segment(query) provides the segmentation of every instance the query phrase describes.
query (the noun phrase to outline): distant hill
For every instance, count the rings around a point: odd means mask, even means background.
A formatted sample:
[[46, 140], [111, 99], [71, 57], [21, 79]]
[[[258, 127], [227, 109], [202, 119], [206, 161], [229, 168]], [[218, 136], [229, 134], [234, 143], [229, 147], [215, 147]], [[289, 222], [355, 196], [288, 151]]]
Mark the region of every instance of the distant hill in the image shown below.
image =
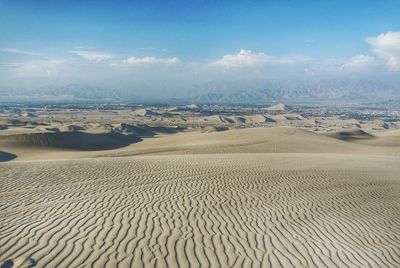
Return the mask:
[[374, 81], [356, 80], [347, 79], [343, 80], [328, 80], [308, 82], [290, 83], [286, 82], [282, 83], [267, 84], [263, 86], [254, 86], [259, 88], [257, 89], [224, 90], [218, 93], [218, 89], [212, 89], [208, 92], [194, 96], [192, 101], [200, 103], [223, 103], [262, 104], [274, 102], [296, 103], [311, 102], [328, 102], [332, 103], [351, 102], [368, 102], [387, 101], [391, 100], [400, 101], [400, 86], [387, 85], [383, 83]]
[[286, 110], [286, 108], [285, 104], [281, 103], [278, 103], [278, 104], [265, 108], [266, 111], [268, 111], [281, 112]]
[[133, 114], [133, 115], [138, 116], [155, 116], [160, 115], [160, 114], [148, 109], [146, 109], [142, 108], [144, 109], [139, 109], [134, 111]]
[[77, 102], [81, 101], [88, 102], [95, 102], [102, 101], [106, 102], [111, 101], [141, 101], [141, 99], [135, 94], [127, 90], [102, 88], [94, 86], [75, 84], [69, 84], [65, 86], [44, 87], [37, 89], [16, 90], [10, 89], [4, 89], [0, 90], [0, 102], [11, 102], [15, 101], [34, 102]]
[[[304, 103], [362, 103], [394, 101], [395, 103], [400, 101], [400, 84], [371, 80], [343, 79], [329, 79], [331, 80], [308, 81], [277, 81], [273, 82], [263, 81], [237, 81], [222, 81], [205, 83], [201, 85], [194, 85], [178, 95], [174, 90], [166, 91], [164, 95], [150, 96], [151, 92], [137, 88], [133, 89], [109, 88], [104, 88], [87, 85], [71, 84], [60, 87], [49, 87], [37, 89], [0, 89], [0, 102], [110, 102], [114, 101], [127, 103], [164, 103], [185, 104], [189, 103], [208, 104], [256, 104], [263, 105], [280, 102], [289, 104]], [[192, 104], [186, 108], [196, 108]]]

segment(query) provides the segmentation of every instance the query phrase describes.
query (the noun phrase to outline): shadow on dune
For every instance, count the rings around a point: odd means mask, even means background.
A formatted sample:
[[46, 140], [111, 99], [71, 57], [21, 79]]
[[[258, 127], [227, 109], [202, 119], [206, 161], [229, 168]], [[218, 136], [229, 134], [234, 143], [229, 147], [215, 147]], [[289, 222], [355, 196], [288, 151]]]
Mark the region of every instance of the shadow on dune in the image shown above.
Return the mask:
[[10, 161], [16, 158], [17, 156], [14, 154], [2, 151], [0, 151], [0, 162], [3, 162]]
[[328, 136], [335, 138], [340, 140], [347, 141], [364, 140], [376, 138], [374, 136], [362, 130], [355, 129], [353, 130], [348, 130], [332, 133], [328, 134]]
[[2, 264], [0, 268], [10, 268], [14, 266], [14, 264], [12, 260], [8, 260], [6, 261]]
[[32, 258], [29, 257], [25, 259], [22, 263], [17, 263], [22, 261], [20, 260], [15, 263], [14, 262], [12, 259], [6, 260], [0, 267], [0, 268], [4, 268], [21, 267], [27, 267], [27, 268], [31, 267], [35, 267], [37, 264], [37, 262]]
[[114, 132], [106, 133], [98, 133], [94, 134], [82, 132], [58, 132], [54, 133], [36, 133], [15, 135], [6, 137], [6, 143], [17, 146], [31, 146], [48, 147], [89, 151], [106, 150], [115, 149], [127, 146], [133, 143], [141, 141], [142, 139], [132, 135], [126, 135]]

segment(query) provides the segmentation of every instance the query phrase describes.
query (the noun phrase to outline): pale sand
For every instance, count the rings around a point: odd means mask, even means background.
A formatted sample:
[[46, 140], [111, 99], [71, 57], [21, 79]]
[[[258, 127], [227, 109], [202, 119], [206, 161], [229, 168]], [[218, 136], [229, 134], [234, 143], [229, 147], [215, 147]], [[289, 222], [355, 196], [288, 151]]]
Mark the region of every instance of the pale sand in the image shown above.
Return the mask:
[[396, 156], [381, 156], [341, 154], [272, 154], [264, 153], [232, 154], [167, 155], [23, 162], [8, 162], [0, 164], [0, 266], [4, 261], [44, 267], [185, 267], [400, 267], [400, 158]]
[[349, 154], [400, 155], [400, 139], [396, 132], [390, 134], [375, 136], [371, 139], [351, 139], [344, 141], [339, 135], [325, 134], [317, 134], [309, 131], [291, 127], [273, 127], [269, 128], [260, 128], [238, 129], [216, 132], [205, 133], [201, 128], [200, 130], [146, 138], [142, 141], [132, 141], [133, 143], [127, 146], [112, 150], [101, 150], [102, 147], [119, 147], [120, 142], [116, 142], [109, 139], [103, 139], [105, 144], [97, 147], [96, 151], [78, 150], [72, 150], [62, 146], [73, 140], [68, 139], [64, 142], [60, 136], [59, 146], [38, 146], [22, 142], [20, 138], [0, 136], [0, 147], [2, 151], [16, 155], [16, 161], [27, 160], [66, 159], [97, 157], [124, 156], [144, 154], [204, 154], [227, 153], [306, 153]]

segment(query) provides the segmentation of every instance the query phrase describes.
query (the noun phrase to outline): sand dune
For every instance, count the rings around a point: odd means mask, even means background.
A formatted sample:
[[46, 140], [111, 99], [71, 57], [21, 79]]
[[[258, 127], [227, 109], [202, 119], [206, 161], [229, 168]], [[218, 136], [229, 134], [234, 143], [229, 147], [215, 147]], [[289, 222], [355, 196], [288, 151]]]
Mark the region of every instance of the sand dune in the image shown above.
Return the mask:
[[391, 148], [400, 152], [400, 132], [396, 130], [394, 131], [376, 132], [371, 134], [359, 129], [353, 129], [351, 130], [342, 131], [328, 134], [329, 136], [345, 141], [350, 141], [354, 143], [371, 146], [385, 148]]
[[[124, 124], [117, 128], [113, 134], [76, 132], [58, 133], [38, 133], [26, 135], [16, 135], [0, 136], [0, 145], [3, 151], [16, 155], [16, 160], [35, 160], [119, 156], [125, 156], [143, 154], [189, 154], [244, 153], [329, 153], [354, 154], [400, 155], [400, 138], [395, 134], [388, 136], [376, 136], [366, 139], [344, 139], [336, 134], [318, 134], [297, 128], [285, 127], [234, 129], [229, 130], [225, 127], [219, 127], [211, 126], [183, 131], [177, 128], [164, 128], [144, 126], [135, 126]], [[128, 135], [143, 137], [141, 141]]]
[[278, 104], [265, 108], [265, 110], [270, 111], [278, 112], [282, 112], [286, 110], [286, 108], [285, 104], [281, 103], [278, 103]]
[[400, 267], [400, 185], [398, 157], [375, 156], [313, 154], [221, 154], [217, 155], [151, 156], [1, 163], [0, 171], [0, 263], [24, 263], [41, 267], [190, 267]]
[[119, 131], [119, 132], [137, 136], [140, 137], [151, 137], [162, 134], [173, 134], [183, 130], [184, 129], [176, 127], [154, 126], [149, 126], [144, 124], [142, 125], [134, 125], [123, 123], [122, 123], [114, 129], [116, 130], [114, 131]]
[[261, 115], [251, 115], [242, 117], [246, 120], [243, 122], [248, 123], [265, 123], [266, 121], [266, 120], [265, 116], [260, 114]]
[[[223, 126], [202, 126], [204, 127], [192, 128], [188, 128], [184, 130], [185, 134], [188, 133], [192, 132], [197, 133], [208, 133], [215, 132], [226, 131], [230, 129], [229, 127]], [[191, 135], [189, 134], [188, 134], [186, 135]]]
[[400, 130], [396, 129], [398, 130], [389, 130], [382, 132], [375, 133], [376, 136], [383, 137], [400, 137]]
[[155, 116], [160, 115], [160, 114], [151, 110], [147, 109], [138, 109], [133, 112], [133, 115], [140, 116]]
[[[152, 154], [156, 153], [173, 154], [197, 154], [220, 153], [337, 153], [360, 154], [379, 154], [400, 155], [400, 145], [392, 147], [382, 146], [373, 146], [369, 144], [359, 144], [354, 142], [344, 141], [328, 135], [316, 134], [306, 130], [288, 127], [275, 127], [273, 128], [263, 128], [235, 129], [221, 132], [201, 133], [192, 132], [182, 133], [155, 139], [148, 139], [125, 148], [117, 152], [111, 152], [119, 156], [137, 154]], [[111, 155], [106, 153], [103, 156]]]
[[10, 146], [14, 146], [27, 148], [28, 147], [45, 147], [65, 149], [70, 149], [91, 151], [113, 149], [123, 147], [140, 140], [140, 139], [134, 136], [128, 136], [113, 132], [93, 134], [82, 132], [58, 132], [54, 133], [36, 133], [2, 136], [0, 138], [0, 143]]

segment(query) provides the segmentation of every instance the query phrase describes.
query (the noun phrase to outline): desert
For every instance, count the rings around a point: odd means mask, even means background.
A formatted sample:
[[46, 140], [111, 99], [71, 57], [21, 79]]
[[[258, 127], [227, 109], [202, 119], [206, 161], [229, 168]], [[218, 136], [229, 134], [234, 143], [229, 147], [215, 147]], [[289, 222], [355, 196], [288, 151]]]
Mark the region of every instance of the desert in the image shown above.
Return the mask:
[[154, 0], [150, 1], [106, 0], [0, 0], [0, 268], [99, 268], [181, 267], [300, 268], [400, 268], [400, 0], [309, 1]]
[[[128, 119], [115, 118], [112, 122], [104, 118], [109, 112], [94, 112], [91, 116], [71, 122], [69, 113], [61, 112], [58, 121], [47, 118], [45, 111], [35, 112], [42, 116], [39, 124], [37, 116], [24, 119], [24, 115], [11, 115], [3, 111], [3, 128], [0, 132], [1, 155], [0, 230], [0, 262], [5, 267], [33, 267], [190, 267], [396, 267], [400, 265], [400, 176], [400, 142], [398, 129], [384, 129], [382, 123], [371, 121], [363, 129], [359, 122], [329, 118], [317, 120], [330, 122], [309, 128], [309, 124], [317, 119], [304, 115], [294, 126], [291, 119], [280, 122], [228, 121], [216, 116], [217, 122], [204, 121], [204, 116], [183, 112], [167, 118], [159, 111], [150, 115], [133, 113], [123, 108], [119, 114], [134, 114]], [[242, 117], [254, 118], [267, 117], [268, 110], [261, 113]], [[274, 116], [285, 117], [286, 111], [273, 109]]]

